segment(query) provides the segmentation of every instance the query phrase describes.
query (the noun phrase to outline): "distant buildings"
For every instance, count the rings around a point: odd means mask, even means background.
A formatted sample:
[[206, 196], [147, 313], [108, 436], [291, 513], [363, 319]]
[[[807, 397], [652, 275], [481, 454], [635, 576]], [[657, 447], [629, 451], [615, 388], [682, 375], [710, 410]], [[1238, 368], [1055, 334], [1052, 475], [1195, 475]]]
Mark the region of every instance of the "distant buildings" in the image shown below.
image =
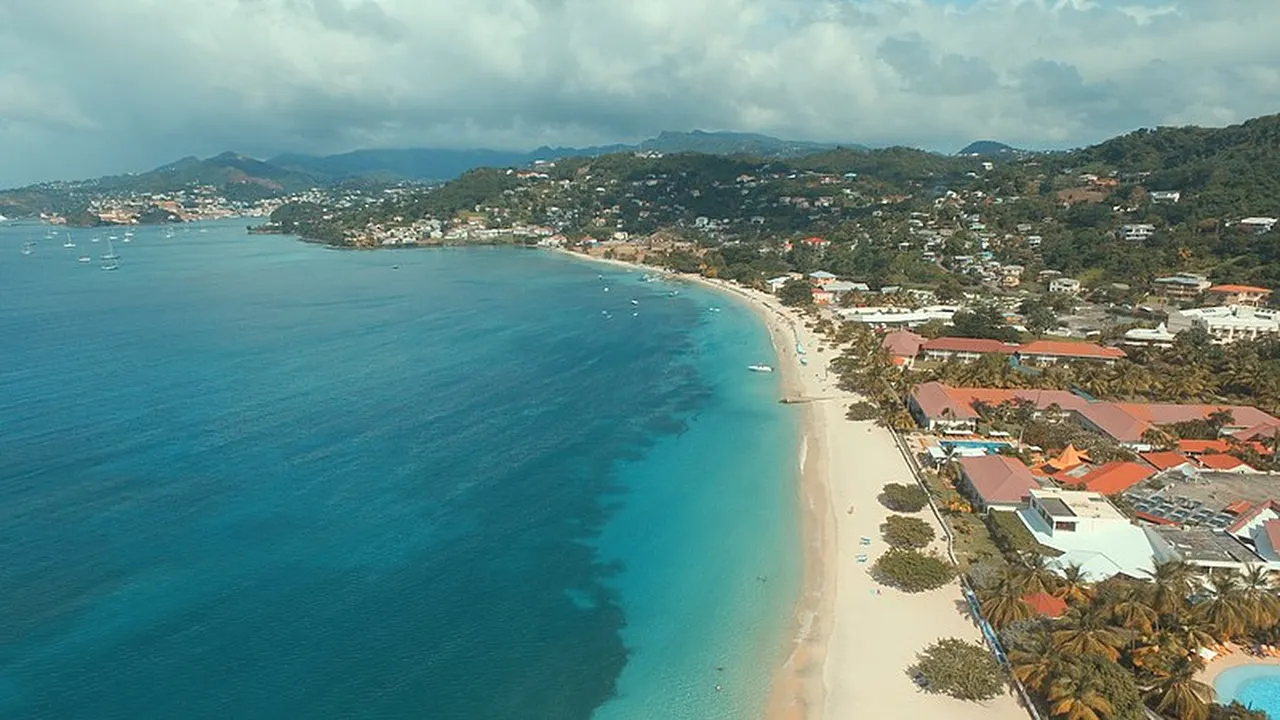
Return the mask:
[[1169, 331], [1175, 334], [1192, 328], [1202, 328], [1216, 343], [1227, 344], [1241, 340], [1250, 340], [1280, 334], [1280, 311], [1261, 308], [1236, 306], [1232, 305], [1181, 310], [1170, 313], [1168, 325]]
[[1050, 280], [1049, 287], [1050, 293], [1069, 294], [1075, 295], [1079, 293], [1081, 289], [1081, 285], [1080, 281], [1072, 278], [1061, 277]]
[[1153, 204], [1175, 204], [1179, 202], [1181, 195], [1180, 191], [1151, 191], [1149, 196]]
[[1118, 348], [1102, 346], [1090, 343], [1043, 340], [1037, 340], [1019, 347], [1016, 352], [1019, 362], [1040, 366], [1071, 362], [1086, 361], [1098, 362], [1109, 365], [1126, 357], [1124, 351]]
[[1176, 337], [1176, 333], [1169, 331], [1165, 323], [1161, 323], [1155, 328], [1134, 328], [1125, 332], [1123, 341], [1127, 345], [1161, 347], [1171, 347]]
[[1243, 285], [1225, 284], [1212, 286], [1204, 291], [1209, 304], [1221, 306], [1235, 305], [1253, 307], [1259, 307], [1264, 306], [1272, 293], [1271, 289]]
[[1175, 275], [1154, 279], [1153, 284], [1156, 292], [1169, 300], [1176, 302], [1190, 302], [1198, 299], [1201, 293], [1213, 284], [1203, 275], [1180, 273]]
[[1121, 226], [1117, 232], [1120, 239], [1130, 242], [1141, 242], [1150, 238], [1155, 233], [1155, 226], [1150, 224], [1126, 224]]

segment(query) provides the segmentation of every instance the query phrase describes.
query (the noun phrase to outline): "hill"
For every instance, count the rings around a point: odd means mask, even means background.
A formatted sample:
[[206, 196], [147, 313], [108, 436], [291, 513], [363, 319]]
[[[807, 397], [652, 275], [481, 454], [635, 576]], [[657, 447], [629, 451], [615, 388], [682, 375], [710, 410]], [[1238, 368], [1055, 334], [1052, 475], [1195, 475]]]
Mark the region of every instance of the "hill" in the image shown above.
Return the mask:
[[1022, 151], [1009, 145], [1000, 142], [989, 140], [980, 140], [971, 143], [956, 153], [957, 155], [968, 156], [996, 157], [1021, 153]]

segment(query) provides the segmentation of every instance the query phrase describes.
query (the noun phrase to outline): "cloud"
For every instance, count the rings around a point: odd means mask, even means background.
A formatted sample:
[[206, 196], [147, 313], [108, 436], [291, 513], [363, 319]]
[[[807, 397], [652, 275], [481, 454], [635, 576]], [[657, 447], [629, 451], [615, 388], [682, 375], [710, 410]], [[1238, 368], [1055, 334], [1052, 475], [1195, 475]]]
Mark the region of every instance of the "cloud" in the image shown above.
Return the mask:
[[635, 140], [665, 129], [733, 129], [804, 139], [915, 145], [950, 151], [975, 138], [993, 138], [1033, 148], [1085, 144], [1143, 125], [1232, 122], [1280, 110], [1280, 50], [1272, 40], [1280, 9], [1274, 0], [790, 0], [322, 0], [5, 0], [0, 12], [0, 186], [54, 177], [143, 169], [181, 156], [233, 149], [265, 156], [280, 151], [334, 152], [369, 146], [522, 147]]

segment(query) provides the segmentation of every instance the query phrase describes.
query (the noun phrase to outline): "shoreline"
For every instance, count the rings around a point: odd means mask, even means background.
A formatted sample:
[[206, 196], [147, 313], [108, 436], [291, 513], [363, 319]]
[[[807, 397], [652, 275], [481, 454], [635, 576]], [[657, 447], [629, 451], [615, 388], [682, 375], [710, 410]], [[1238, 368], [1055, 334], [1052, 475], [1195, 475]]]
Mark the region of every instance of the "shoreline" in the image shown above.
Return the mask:
[[[968, 702], [922, 692], [906, 672], [918, 653], [932, 642], [951, 636], [981, 643], [981, 633], [968, 616], [959, 580], [932, 591], [911, 594], [877, 584], [869, 570], [885, 548], [879, 527], [891, 513], [877, 501], [884, 483], [916, 481], [892, 434], [869, 421], [857, 422], [846, 419], [846, 406], [860, 396], [840, 390], [827, 368], [839, 352], [806, 326], [806, 318], [771, 295], [717, 279], [677, 273], [647, 265], [559, 250], [572, 256], [625, 268], [657, 272], [728, 295], [743, 303], [766, 324], [776, 352], [782, 397], [801, 405], [798, 487], [804, 575], [763, 709], [766, 720], [843, 720], [850, 717], [921, 718], [943, 717], [956, 720], [1023, 720], [1029, 716], [1010, 691], [985, 702]], [[929, 549], [945, 554], [945, 533], [928, 508], [914, 515], [933, 526], [936, 538]]]

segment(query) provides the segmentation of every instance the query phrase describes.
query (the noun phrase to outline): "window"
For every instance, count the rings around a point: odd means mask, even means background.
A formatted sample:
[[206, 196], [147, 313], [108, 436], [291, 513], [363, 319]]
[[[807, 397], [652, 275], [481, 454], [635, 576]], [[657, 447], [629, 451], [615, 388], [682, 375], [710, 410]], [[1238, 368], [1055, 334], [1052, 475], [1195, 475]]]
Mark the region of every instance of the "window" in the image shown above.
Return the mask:
[[1053, 526], [1055, 531], [1075, 531], [1076, 527], [1074, 523], [1066, 522], [1055, 522]]

